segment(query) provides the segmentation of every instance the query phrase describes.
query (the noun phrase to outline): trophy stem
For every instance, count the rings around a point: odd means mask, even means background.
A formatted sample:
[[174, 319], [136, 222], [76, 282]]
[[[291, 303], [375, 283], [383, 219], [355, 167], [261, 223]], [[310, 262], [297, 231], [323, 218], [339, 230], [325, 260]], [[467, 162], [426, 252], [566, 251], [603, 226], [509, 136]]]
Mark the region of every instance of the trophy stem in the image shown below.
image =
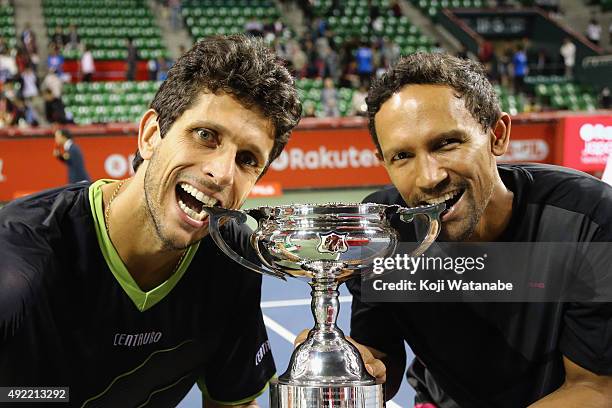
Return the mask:
[[315, 332], [326, 333], [339, 331], [336, 322], [339, 310], [339, 298], [338, 283], [330, 278], [313, 278], [310, 284], [312, 289], [311, 294], [312, 299], [311, 304], [311, 310], [315, 320]]

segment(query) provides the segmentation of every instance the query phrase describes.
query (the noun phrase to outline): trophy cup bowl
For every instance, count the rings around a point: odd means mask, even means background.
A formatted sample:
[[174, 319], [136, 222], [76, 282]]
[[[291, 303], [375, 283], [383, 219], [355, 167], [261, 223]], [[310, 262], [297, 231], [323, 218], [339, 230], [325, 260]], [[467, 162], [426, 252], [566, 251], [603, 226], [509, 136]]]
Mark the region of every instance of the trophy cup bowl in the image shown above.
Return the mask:
[[[388, 256], [394, 253], [398, 242], [398, 235], [388, 220], [396, 213], [403, 222], [410, 222], [420, 215], [428, 221], [425, 237], [409, 255], [420, 256], [433, 242], [440, 232], [440, 215], [445, 209], [444, 204], [407, 208], [396, 205], [331, 203], [317, 205], [300, 204], [274, 207], [265, 206], [242, 211], [211, 207], [203, 207], [209, 213], [209, 232], [213, 240], [225, 254], [238, 263], [256, 272], [283, 279], [296, 278], [308, 281], [311, 287], [311, 309], [316, 323], [306, 340], [293, 351], [287, 371], [271, 382], [270, 393], [271, 408], [310, 408], [328, 406], [347, 408], [374, 408], [384, 407], [383, 385], [378, 383], [367, 371], [356, 347], [345, 339], [343, 332], [335, 325], [339, 309], [338, 285], [350, 278], [370, 271], [375, 258]], [[257, 220], [258, 226], [251, 236], [250, 241], [263, 266], [257, 265], [234, 252], [223, 239], [219, 231], [220, 222], [230, 217], [240, 223], [246, 222], [247, 214]]]

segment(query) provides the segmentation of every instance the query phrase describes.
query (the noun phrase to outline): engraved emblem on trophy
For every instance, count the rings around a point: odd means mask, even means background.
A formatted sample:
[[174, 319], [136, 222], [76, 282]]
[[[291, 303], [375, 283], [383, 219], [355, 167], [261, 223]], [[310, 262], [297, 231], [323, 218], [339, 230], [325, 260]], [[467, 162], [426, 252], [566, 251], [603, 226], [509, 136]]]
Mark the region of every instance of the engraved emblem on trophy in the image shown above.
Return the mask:
[[[311, 284], [311, 308], [315, 323], [306, 340], [294, 350], [287, 370], [270, 383], [271, 408], [305, 408], [326, 407], [355, 408], [379, 408], [385, 406], [383, 388], [367, 371], [358, 351], [335, 324], [339, 309], [338, 286], [349, 278], [369, 274], [375, 258], [390, 256], [395, 252], [399, 235], [390, 223], [390, 217], [396, 215], [404, 222], [412, 222], [416, 217], [424, 219], [425, 236], [408, 255], [418, 256], [425, 252], [438, 236], [440, 229], [440, 215], [444, 209], [444, 204], [407, 208], [395, 205], [330, 203], [318, 205], [265, 206], [242, 211], [211, 207], [203, 207], [209, 214], [209, 231], [213, 240], [225, 254], [240, 264], [256, 272], [283, 279], [298, 278]], [[242, 257], [227, 245], [218, 230], [222, 219], [233, 218], [239, 223], [245, 223], [248, 215], [257, 220], [258, 226], [251, 236], [250, 241], [262, 264], [258, 265]]]

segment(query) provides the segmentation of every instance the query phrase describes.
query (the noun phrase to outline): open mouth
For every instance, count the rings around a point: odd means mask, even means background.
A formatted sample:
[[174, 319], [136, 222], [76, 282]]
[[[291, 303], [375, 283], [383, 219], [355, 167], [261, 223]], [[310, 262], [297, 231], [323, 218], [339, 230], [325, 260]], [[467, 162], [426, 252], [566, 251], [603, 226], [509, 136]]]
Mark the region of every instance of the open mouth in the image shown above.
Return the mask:
[[441, 203], [444, 203], [446, 207], [444, 211], [443, 211], [441, 215], [442, 217], [452, 210], [453, 206], [460, 200], [464, 193], [466, 189], [458, 189], [446, 193], [436, 198], [427, 200], [426, 199], [425, 204], [433, 205]]
[[186, 183], [180, 183], [175, 186], [176, 195], [179, 207], [187, 216], [196, 221], [203, 221], [208, 216], [207, 212], [203, 210], [203, 206], [215, 206], [219, 204], [218, 200], [207, 195], [191, 185]]

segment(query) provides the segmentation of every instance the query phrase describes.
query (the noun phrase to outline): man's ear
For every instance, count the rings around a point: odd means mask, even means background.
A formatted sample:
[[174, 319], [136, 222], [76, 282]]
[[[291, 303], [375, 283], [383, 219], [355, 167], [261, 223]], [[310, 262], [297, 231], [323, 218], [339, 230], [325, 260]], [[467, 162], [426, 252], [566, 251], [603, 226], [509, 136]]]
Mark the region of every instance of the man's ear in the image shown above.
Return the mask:
[[496, 156], [501, 156], [506, 153], [509, 143], [510, 139], [511, 127], [511, 118], [507, 113], [503, 112], [497, 121], [492, 130], [490, 130], [491, 140], [491, 152]]
[[157, 146], [161, 140], [161, 136], [158, 122], [157, 120], [158, 116], [155, 110], [149, 108], [142, 117], [139, 124], [138, 146], [141, 157], [145, 160], [149, 160], [152, 156]]

